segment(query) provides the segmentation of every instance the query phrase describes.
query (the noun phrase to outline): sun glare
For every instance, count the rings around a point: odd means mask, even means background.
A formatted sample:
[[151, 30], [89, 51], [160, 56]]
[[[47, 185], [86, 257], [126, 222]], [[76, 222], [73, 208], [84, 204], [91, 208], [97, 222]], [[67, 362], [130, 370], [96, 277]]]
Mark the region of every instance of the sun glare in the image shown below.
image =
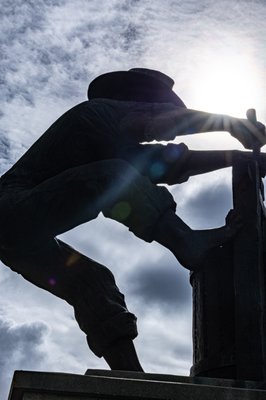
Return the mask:
[[261, 108], [262, 104], [260, 82], [260, 74], [259, 70], [252, 62], [249, 58], [235, 55], [228, 58], [218, 56], [210, 58], [210, 62], [199, 69], [193, 85], [193, 104], [196, 104], [195, 108], [210, 112], [227, 114], [239, 117], [245, 118], [245, 113], [248, 108]]

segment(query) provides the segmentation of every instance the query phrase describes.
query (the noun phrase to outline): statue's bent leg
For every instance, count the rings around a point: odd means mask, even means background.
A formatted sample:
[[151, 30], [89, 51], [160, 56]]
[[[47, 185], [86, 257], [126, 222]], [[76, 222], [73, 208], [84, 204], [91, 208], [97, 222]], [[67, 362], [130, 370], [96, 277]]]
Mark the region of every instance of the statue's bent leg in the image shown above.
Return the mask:
[[137, 335], [136, 316], [127, 310], [124, 296], [117, 287], [113, 275], [109, 269], [77, 251], [60, 240], [55, 239], [40, 244], [40, 247], [28, 252], [26, 248], [22, 251], [10, 252], [2, 252], [2, 261], [14, 271], [20, 274], [30, 282], [65, 300], [73, 306], [76, 319], [80, 327], [86, 334], [89, 347], [97, 356], [101, 357], [106, 349], [114, 342], [125, 338], [133, 340]]
[[70, 169], [28, 190], [11, 190], [0, 199], [0, 257], [4, 263], [33, 283], [64, 299], [74, 306], [76, 317], [81, 328], [88, 336], [88, 342], [94, 353], [100, 356], [108, 345], [122, 337], [134, 338], [137, 334], [135, 316], [128, 312], [122, 295], [117, 288], [113, 277], [110, 271], [72, 249], [54, 238], [59, 234], [96, 217], [101, 210], [107, 216], [123, 223], [138, 236], [148, 241], [153, 240], [153, 229], [161, 215], [169, 208], [174, 209], [175, 205], [171, 195], [165, 188], [155, 186], [146, 178], [140, 175], [133, 167], [121, 160], [107, 160]]
[[80, 253], [60, 240], [58, 243], [60, 248], [67, 260], [68, 267], [74, 270], [75, 285], [72, 289], [72, 297], [71, 301], [74, 308], [76, 319], [80, 327], [87, 335], [87, 341], [90, 348], [97, 356], [101, 357], [106, 349], [113, 343], [123, 338], [134, 339], [137, 335], [136, 316], [128, 311], [125, 303], [124, 296], [119, 290], [117, 286], [113, 275], [109, 269]]
[[25, 190], [11, 189], [7, 195], [0, 199], [0, 243], [7, 247], [34, 247], [39, 245], [40, 241], [55, 237], [81, 224], [96, 218], [101, 211], [107, 216], [124, 224], [138, 236], [147, 241], [153, 241], [153, 230], [162, 214], [170, 209], [175, 210], [176, 205], [171, 194], [165, 187], [156, 186], [147, 177], [140, 175], [134, 167], [122, 160], [105, 160], [69, 169], [53, 177], [30, 189]]

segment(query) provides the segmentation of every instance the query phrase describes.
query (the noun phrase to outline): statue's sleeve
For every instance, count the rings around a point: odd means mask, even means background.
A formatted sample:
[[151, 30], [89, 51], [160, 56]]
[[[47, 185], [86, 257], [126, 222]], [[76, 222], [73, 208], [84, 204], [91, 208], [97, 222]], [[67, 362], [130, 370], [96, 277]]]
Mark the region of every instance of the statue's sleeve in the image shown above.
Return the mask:
[[140, 173], [149, 177], [152, 182], [157, 183], [165, 183], [172, 184], [181, 183], [187, 181], [189, 177], [188, 171], [186, 169], [187, 159], [189, 152], [187, 146], [183, 143], [177, 144], [169, 143], [165, 145], [157, 143], [155, 144], [126, 144], [125, 142], [124, 146], [120, 146], [116, 153], [117, 157], [126, 160], [136, 168]]
[[188, 114], [186, 109], [169, 104], [163, 104], [163, 107], [158, 107], [158, 103], [154, 107], [153, 112], [147, 124], [145, 131], [145, 139], [148, 143], [153, 140], [160, 141], [169, 141], [174, 140], [176, 136], [187, 134], [189, 131], [189, 123]]
[[120, 129], [121, 133], [132, 137], [139, 142], [150, 142], [154, 140], [159, 141], [168, 141], [173, 140], [176, 136], [189, 133], [189, 125], [188, 110], [169, 103], [132, 103], [130, 108], [124, 117], [120, 122]]
[[121, 129], [130, 136], [131, 135], [140, 142], [149, 142], [154, 140], [159, 141], [170, 141], [181, 135], [189, 135], [197, 133], [208, 132], [226, 131], [231, 132], [230, 125], [235, 119], [232, 117], [220, 114], [214, 114], [186, 108], [182, 107], [178, 107], [170, 103], [136, 103], [135, 107], [128, 108], [121, 121]]

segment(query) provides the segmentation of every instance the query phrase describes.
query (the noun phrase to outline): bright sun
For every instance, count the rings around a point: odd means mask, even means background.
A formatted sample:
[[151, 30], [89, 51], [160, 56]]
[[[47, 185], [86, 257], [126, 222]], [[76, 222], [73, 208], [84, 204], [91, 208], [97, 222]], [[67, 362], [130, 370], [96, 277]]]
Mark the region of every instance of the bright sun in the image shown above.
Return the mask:
[[239, 117], [245, 118], [245, 113], [248, 108], [262, 108], [262, 97], [260, 83], [261, 75], [259, 69], [252, 62], [250, 58], [238, 55], [234, 55], [226, 58], [217, 56], [209, 59], [208, 64], [198, 70], [198, 74], [193, 83], [193, 103], [198, 109], [210, 112], [227, 114]]

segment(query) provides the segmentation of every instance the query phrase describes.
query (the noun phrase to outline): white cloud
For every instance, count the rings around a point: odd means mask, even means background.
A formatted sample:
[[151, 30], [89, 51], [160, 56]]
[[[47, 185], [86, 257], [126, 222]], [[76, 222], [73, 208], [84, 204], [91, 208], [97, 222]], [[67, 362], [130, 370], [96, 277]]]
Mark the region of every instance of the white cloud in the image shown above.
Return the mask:
[[143, 364], [144, 368], [147, 372], [173, 373], [178, 375], [187, 375], [192, 362], [191, 341], [191, 312], [189, 308], [184, 312], [178, 311], [174, 313], [169, 313], [158, 306], [147, 308], [144, 313], [140, 313], [141, 319], [139, 322], [139, 337], [136, 342], [136, 346], [140, 351], [140, 359]]

